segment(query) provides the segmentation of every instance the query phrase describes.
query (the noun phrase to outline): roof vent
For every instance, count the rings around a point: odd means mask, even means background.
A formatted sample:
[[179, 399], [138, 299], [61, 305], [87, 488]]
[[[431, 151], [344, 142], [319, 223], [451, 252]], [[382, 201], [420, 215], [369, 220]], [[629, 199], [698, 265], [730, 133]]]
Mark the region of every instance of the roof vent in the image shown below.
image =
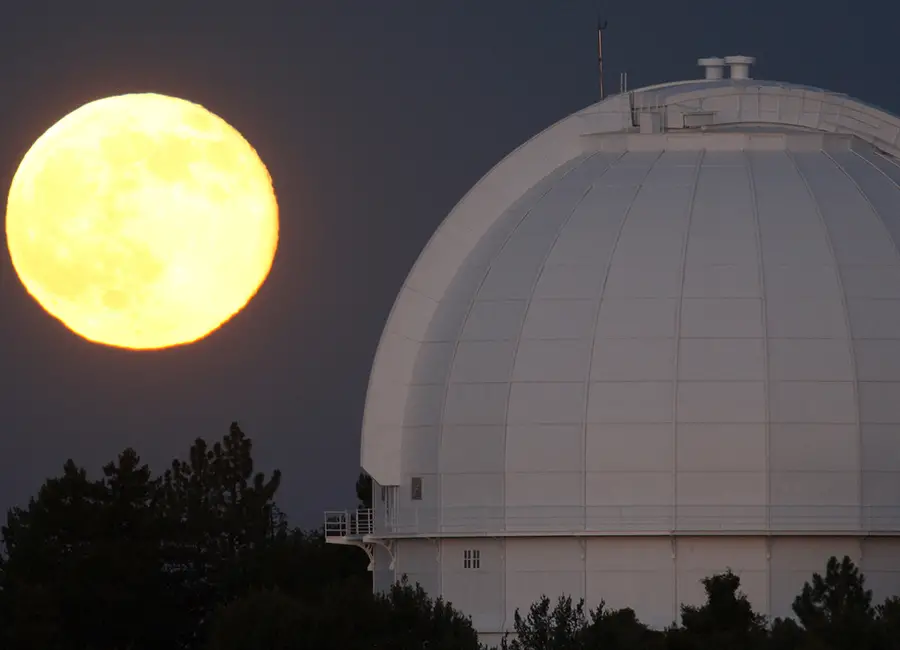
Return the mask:
[[743, 56], [730, 56], [725, 58], [725, 63], [730, 66], [731, 78], [734, 79], [744, 80], [750, 78], [750, 66], [756, 63], [755, 57]]
[[705, 68], [705, 79], [710, 80], [718, 80], [724, 78], [724, 68], [726, 64], [725, 59], [714, 57], [704, 58], [698, 59], [698, 65]]

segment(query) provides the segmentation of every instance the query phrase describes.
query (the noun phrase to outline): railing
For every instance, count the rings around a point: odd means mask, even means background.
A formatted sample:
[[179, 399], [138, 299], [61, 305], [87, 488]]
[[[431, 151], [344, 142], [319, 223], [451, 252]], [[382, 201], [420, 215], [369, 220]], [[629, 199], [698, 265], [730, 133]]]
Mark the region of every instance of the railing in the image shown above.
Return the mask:
[[326, 538], [361, 538], [374, 533], [374, 516], [372, 508], [353, 511], [326, 511], [324, 529]]
[[[399, 508], [379, 526], [379, 531], [389, 535], [460, 534], [557, 534], [569, 532], [577, 534], [667, 534], [671, 533], [740, 534], [900, 534], [900, 506], [780, 506], [748, 505], [737, 506], [664, 505], [616, 506], [546, 506], [524, 507], [449, 506], [441, 509], [420, 507]], [[326, 512], [326, 535], [345, 537], [368, 535], [374, 531], [372, 510], [361, 510], [357, 512]]]

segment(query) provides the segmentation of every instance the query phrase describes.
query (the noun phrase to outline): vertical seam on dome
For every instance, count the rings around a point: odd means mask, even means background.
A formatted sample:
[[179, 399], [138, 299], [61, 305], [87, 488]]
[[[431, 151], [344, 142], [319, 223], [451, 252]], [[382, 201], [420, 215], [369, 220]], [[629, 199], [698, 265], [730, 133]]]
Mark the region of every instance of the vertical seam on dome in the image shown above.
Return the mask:
[[[864, 516], [863, 479], [863, 453], [858, 374], [856, 365], [854, 341], [847, 297], [843, 283], [841, 265], [836, 255], [830, 231], [821, 209], [821, 204], [811, 187], [807, 177], [801, 169], [792, 153], [786, 149], [787, 155], [804, 185], [816, 211], [835, 265], [836, 278], [840, 294], [841, 303], [843, 308], [848, 342], [852, 377], [852, 386], [855, 410], [855, 418], [857, 441], [858, 469], [857, 473], [858, 503], [858, 527], [862, 529]], [[859, 187], [840, 165], [823, 149], [821, 151], [854, 185], [859, 192]]]
[[[453, 341], [453, 349], [447, 364], [447, 374], [444, 380], [443, 393], [438, 421], [437, 444], [437, 459], [436, 476], [438, 484], [438, 497], [436, 505], [436, 525], [438, 534], [443, 533], [444, 518], [443, 499], [443, 473], [440, 466], [441, 450], [445, 425], [444, 420], [448, 392], [451, 384], [450, 378], [458, 351], [462, 332], [470, 316], [478, 295], [493, 267], [494, 262], [506, 247], [522, 223], [560, 181], [602, 152], [598, 152], [587, 156], [580, 162], [565, 172], [557, 179], [553, 181], [545, 191], [540, 194], [530, 208], [524, 211], [515, 227], [510, 231], [497, 251], [488, 261], [484, 274], [468, 302], [464, 316], [461, 322], [459, 331]], [[505, 522], [505, 480], [501, 490], [503, 502], [502, 506]], [[504, 463], [505, 464], [505, 435], [506, 423], [504, 423]], [[545, 177], [537, 182], [545, 181]]]
[[588, 368], [585, 383], [584, 404], [582, 430], [583, 435], [582, 444], [582, 495], [583, 527], [586, 533], [588, 529], [587, 504], [587, 458], [588, 418], [590, 389], [592, 377], [593, 357], [597, 339], [596, 332], [599, 321], [600, 311], [610, 271], [617, 248], [628, 219], [632, 213], [633, 206], [647, 178], [662, 155], [661, 151], [643, 176], [625, 210], [615, 236], [605, 268], [590, 331], [591, 339], [588, 351]]
[[[504, 465], [502, 493], [503, 501], [502, 507], [503, 511], [503, 530], [506, 531], [507, 521], [506, 467], [507, 463], [506, 456], [506, 451], [509, 423], [509, 406], [513, 383], [513, 376], [517, 358], [520, 347], [529, 309], [533, 302], [536, 289], [548, 260], [561, 234], [588, 195], [592, 192], [597, 182], [596, 178], [588, 186], [573, 206], [569, 214], [559, 226], [543, 257], [533, 281], [526, 304], [526, 308], [519, 326], [519, 331], [514, 343], [512, 362], [510, 369], [510, 378], [507, 385], [507, 393], [506, 404], [507, 412], [506, 421], [503, 431]], [[598, 177], [601, 178], [623, 158], [626, 153], [622, 152], [611, 162]]]
[[[894, 156], [886, 155], [877, 149], [873, 151], [873, 155], [884, 160], [889, 165], [895, 167], [900, 171], [900, 164]], [[889, 178], [891, 182], [900, 187], [900, 183], [892, 178], [883, 170], [872, 162], [867, 160], [871, 164], [883, 174]]]
[[[900, 247], [894, 239], [881, 214], [858, 183], [853, 175], [828, 153], [824, 152], [825, 154], [832, 162], [848, 179], [853, 185], [857, 192], [863, 199], [870, 208], [876, 218], [888, 240], [892, 242], [894, 250], [897, 253], [898, 261], [900, 261]], [[896, 187], [900, 189], [899, 185], [885, 173], [865, 157], [853, 149], [852, 154], [859, 158], [874, 169], [883, 176]]]
[[[764, 525], [767, 533], [771, 532], [770, 502], [771, 497], [771, 410], [769, 364], [769, 351], [766, 290], [762, 241], [757, 189], [750, 155], [744, 150], [743, 154], [751, 195], [751, 205], [756, 233], [757, 256], [759, 289], [762, 324], [764, 402], [765, 416], [765, 481]], [[771, 579], [767, 577], [767, 585], [769, 604], [771, 609]]]
[[[672, 438], [673, 442], [672, 471], [673, 497], [671, 535], [676, 534], [678, 527], [678, 398], [681, 325], [684, 297], [684, 290], [689, 243], [694, 210], [696, 205], [696, 198], [706, 150], [701, 148], [694, 173], [693, 186], [688, 207], [681, 261], [679, 292], [676, 310], [674, 342], [672, 410]], [[675, 579], [676, 596], [675, 601], [677, 604], [677, 568], [676, 566]]]
[[[869, 166], [887, 179], [889, 183], [898, 189], [900, 189], [900, 183], [890, 177], [891, 176], [873, 161], [859, 153], [856, 149], [852, 149], [854, 154], [866, 162]], [[899, 165], [891, 159], [875, 151], [873, 155], [884, 160], [887, 164], [897, 168], [900, 172], [900, 165]], [[893, 245], [897, 246], [896, 241]]]
[[[862, 421], [859, 392], [859, 379], [855, 359], [855, 343], [850, 329], [851, 353], [851, 360], [853, 364], [854, 386], [857, 410], [857, 421], [859, 441], [858, 455], [859, 465], [859, 490], [861, 525], [865, 522], [865, 529], [870, 527], [871, 516], [864, 500], [864, 448], [862, 430]], [[900, 247], [887, 226], [881, 214], [863, 190], [852, 174], [835, 160], [828, 152], [824, 153], [840, 171], [846, 176], [869, 207], [880, 225], [884, 233], [892, 244], [900, 262]], [[875, 169], [897, 187], [900, 188], [898, 184], [883, 171], [855, 150], [851, 150], [853, 154]], [[850, 328], [848, 308], [848, 328]]]
[[771, 410], [768, 323], [764, 257], [762, 247], [762, 235], [757, 188], [750, 154], [745, 149], [743, 153], [751, 195], [751, 205], [756, 233], [758, 276], [762, 324], [763, 357], [763, 370], [765, 431], [764, 435], [765, 473], [764, 516], [763, 520], [764, 524], [766, 552], [766, 574], [765, 583], [767, 612], [772, 612], [771, 514]]

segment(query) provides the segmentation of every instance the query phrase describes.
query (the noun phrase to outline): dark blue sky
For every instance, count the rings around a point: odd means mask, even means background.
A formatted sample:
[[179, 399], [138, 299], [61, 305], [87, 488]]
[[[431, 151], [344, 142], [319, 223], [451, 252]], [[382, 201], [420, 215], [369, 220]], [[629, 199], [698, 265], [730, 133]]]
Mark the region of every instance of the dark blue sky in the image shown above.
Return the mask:
[[318, 526], [322, 509], [351, 506], [358, 465], [359, 432], [369, 368], [382, 327], [400, 285], [424, 243], [461, 195], [502, 156], [554, 121], [596, 100], [595, 24], [598, 6], [610, 21], [604, 44], [608, 89], [617, 89], [619, 70], [628, 70], [630, 87], [697, 76], [698, 56], [741, 54], [757, 56], [754, 76], [809, 84], [845, 92], [900, 114], [900, 88], [895, 41], [900, 5], [879, 0], [629, 1], [549, 0], [303, 0], [257, 3], [195, 2], [30, 2], [4, 6], [0, 28], [0, 172], [4, 195], [22, 155], [45, 128], [78, 106], [103, 96], [143, 90], [171, 94], [203, 104], [237, 127], [259, 152], [273, 176], [282, 213], [280, 248], [270, 279], [247, 310], [207, 340], [193, 346], [155, 353], [132, 353], [91, 345], [65, 330], [26, 295], [12, 271], [4, 244], [0, 257], [0, 510], [23, 502], [70, 457], [93, 473], [125, 447], [132, 446], [157, 470], [186, 453], [195, 436], [218, 439], [236, 419], [254, 440], [259, 467], [285, 472], [279, 500], [296, 524]]

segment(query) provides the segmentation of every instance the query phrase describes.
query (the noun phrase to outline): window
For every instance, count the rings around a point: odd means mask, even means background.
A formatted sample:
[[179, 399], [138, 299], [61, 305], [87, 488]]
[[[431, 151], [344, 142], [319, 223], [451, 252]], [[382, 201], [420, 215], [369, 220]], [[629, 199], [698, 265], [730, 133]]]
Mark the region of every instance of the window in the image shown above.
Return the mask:
[[381, 490], [381, 502], [383, 503], [387, 501], [387, 487], [382, 485]]
[[480, 550], [476, 549], [465, 549], [464, 554], [463, 563], [464, 569], [480, 569]]
[[416, 501], [422, 500], [422, 477], [413, 477], [411, 480], [411, 500]]

